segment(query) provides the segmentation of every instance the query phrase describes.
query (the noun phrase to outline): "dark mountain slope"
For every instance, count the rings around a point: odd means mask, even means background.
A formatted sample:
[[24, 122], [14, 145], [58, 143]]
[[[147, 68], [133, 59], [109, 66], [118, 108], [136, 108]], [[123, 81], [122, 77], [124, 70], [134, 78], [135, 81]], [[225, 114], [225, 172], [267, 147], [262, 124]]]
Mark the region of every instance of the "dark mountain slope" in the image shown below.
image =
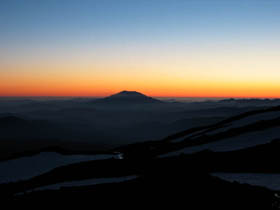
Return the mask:
[[[231, 138], [241, 136], [250, 133], [255, 133], [255, 132], [268, 130], [273, 128], [277, 129], [279, 127], [280, 131], [280, 106], [248, 112], [227, 119], [209, 126], [195, 127], [170, 136], [159, 141], [153, 141], [129, 145], [116, 149], [119, 151], [124, 153], [129, 156], [138, 157], [136, 156], [148, 157], [165, 154], [173, 151], [180, 150], [187, 147], [192, 147], [211, 143], [221, 141], [225, 141]], [[275, 137], [269, 140], [280, 138], [280, 132], [275, 132]]]

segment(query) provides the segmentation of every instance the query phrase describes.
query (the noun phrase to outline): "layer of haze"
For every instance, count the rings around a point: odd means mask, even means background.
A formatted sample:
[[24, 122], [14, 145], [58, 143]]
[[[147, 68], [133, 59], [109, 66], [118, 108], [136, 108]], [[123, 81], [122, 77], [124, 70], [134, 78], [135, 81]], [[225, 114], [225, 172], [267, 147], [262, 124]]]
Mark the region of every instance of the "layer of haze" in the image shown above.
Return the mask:
[[276, 0], [247, 0], [210, 1], [146, 0], [137, 1], [121, 0], [85, 0], [81, 1], [77, 0], [0, 0], [0, 96], [102, 96], [117, 92], [124, 89], [137, 90], [152, 96], [229, 97], [280, 97], [280, 40], [280, 2]]

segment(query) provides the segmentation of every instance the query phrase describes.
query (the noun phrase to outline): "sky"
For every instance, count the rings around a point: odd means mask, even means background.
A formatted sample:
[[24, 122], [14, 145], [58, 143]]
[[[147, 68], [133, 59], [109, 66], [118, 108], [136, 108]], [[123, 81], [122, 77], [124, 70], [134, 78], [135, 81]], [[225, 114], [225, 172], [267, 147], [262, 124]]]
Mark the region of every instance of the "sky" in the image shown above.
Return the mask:
[[150, 96], [171, 97], [280, 97], [280, 0], [140, 0], [0, 0], [0, 96], [105, 96], [124, 90], [132, 90], [142, 92]]

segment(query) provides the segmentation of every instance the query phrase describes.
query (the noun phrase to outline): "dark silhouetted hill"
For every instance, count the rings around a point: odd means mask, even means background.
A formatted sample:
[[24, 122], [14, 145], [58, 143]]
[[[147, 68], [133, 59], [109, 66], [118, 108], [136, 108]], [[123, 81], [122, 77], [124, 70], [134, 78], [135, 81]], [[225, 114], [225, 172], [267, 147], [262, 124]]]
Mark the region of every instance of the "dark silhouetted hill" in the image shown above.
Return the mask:
[[134, 91], [123, 91], [105, 98], [94, 101], [97, 103], [104, 103], [121, 104], [143, 104], [160, 103], [164, 103], [161, 101], [147, 96], [141, 93]]
[[27, 121], [21, 118], [17, 117], [11, 115], [11, 116], [0, 117], [0, 126], [8, 127], [17, 125], [18, 126], [22, 125], [23, 126], [27, 124]]

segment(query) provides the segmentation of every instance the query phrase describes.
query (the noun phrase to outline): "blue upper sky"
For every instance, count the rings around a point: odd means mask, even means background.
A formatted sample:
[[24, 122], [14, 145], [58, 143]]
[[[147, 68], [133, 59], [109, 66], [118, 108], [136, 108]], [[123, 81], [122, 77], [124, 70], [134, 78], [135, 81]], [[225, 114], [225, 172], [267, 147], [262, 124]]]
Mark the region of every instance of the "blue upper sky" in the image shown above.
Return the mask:
[[75, 44], [81, 44], [88, 41], [93, 42], [97, 45], [102, 44], [112, 44], [121, 42], [126, 42], [130, 43], [141, 42], [147, 44], [155, 42], [192, 42], [195, 40], [204, 41], [229, 40], [238, 41], [254, 39], [260, 40], [270, 38], [278, 38], [280, 29], [279, 25], [280, 17], [279, 13], [280, 3], [278, 0], [203, 0], [142, 0], [140, 1], [128, 0], [12, 0], [1, 0], [0, 9], [1, 36], [0, 41], [2, 45], [4, 40], [8, 45], [13, 41], [19, 44], [30, 44], [38, 42], [63, 42]]

